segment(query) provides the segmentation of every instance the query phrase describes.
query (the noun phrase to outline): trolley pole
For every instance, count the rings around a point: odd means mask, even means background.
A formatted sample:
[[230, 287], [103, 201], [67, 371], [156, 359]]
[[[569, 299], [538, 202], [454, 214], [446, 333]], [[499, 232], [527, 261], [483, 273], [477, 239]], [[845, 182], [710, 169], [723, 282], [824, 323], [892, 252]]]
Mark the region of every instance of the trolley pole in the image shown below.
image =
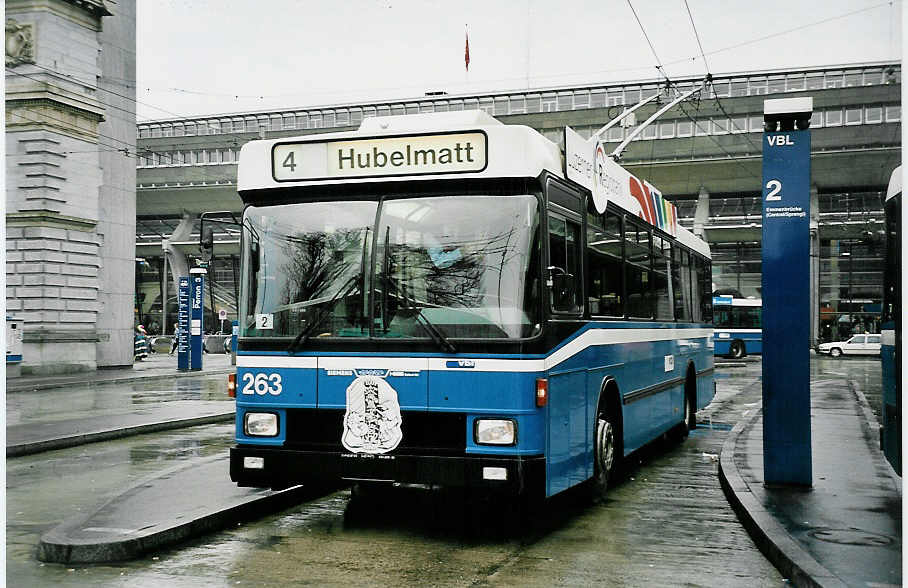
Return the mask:
[[811, 447], [809, 350], [810, 334], [810, 133], [808, 129], [812, 112], [812, 97], [764, 100], [762, 215], [763, 383], [763, 446], [765, 484], [812, 486], [812, 452]]

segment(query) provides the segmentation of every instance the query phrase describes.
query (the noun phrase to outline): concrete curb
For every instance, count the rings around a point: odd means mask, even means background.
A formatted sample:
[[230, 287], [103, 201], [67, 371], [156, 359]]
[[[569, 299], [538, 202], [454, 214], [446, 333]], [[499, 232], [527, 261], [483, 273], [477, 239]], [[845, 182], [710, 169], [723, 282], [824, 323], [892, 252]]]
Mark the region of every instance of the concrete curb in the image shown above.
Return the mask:
[[[881, 426], [864, 394], [853, 380], [847, 380], [848, 387], [856, 397], [864, 417], [862, 425], [865, 431], [870, 437], [879, 439]], [[881, 448], [877, 445], [873, 445], [871, 450], [876, 454], [885, 465], [886, 473], [896, 489], [900, 497], [903, 495], [902, 486], [902, 479], [894, 470], [888, 460], [884, 456]]]
[[175, 467], [146, 478], [105, 503], [90, 514], [78, 517], [62, 523], [42, 536], [37, 547], [37, 558], [43, 562], [66, 563], [97, 563], [130, 560], [154, 550], [167, 547], [199, 535], [219, 531], [229, 526], [281, 510], [312, 497], [312, 489], [297, 486], [279, 491], [267, 491], [259, 496], [253, 496], [247, 501], [220, 509], [191, 520], [174, 522], [165, 528], [155, 531], [145, 532], [141, 529], [127, 533], [131, 537], [124, 539], [103, 539], [92, 541], [74, 536], [98, 513], [128, 494], [141, 491], [142, 487], [159, 478], [176, 475], [181, 471], [226, 458], [222, 456], [216, 456]]
[[72, 447], [90, 443], [122, 438], [142, 434], [208, 424], [231, 421], [235, 418], [235, 409], [225, 413], [132, 426], [40, 441], [7, 446], [6, 451], [7, 458], [25, 456], [47, 451]]
[[145, 375], [138, 374], [115, 378], [90, 381], [74, 381], [22, 384], [17, 386], [13, 378], [6, 380], [6, 393], [18, 393], [69, 387], [75, 385], [84, 385], [95, 386], [109, 384], [168, 378], [179, 378], [229, 374], [235, 371], [235, 368], [231, 368], [205, 371], [200, 371], [160, 373]]
[[733, 428], [720, 451], [719, 472], [720, 482], [727, 499], [740, 520], [757, 546], [767, 559], [795, 586], [816, 587], [844, 588], [846, 584], [824, 567], [797, 543], [764, 506], [762, 502], [741, 475], [734, 460], [735, 449], [740, 436], [763, 412], [756, 410], [753, 415], [741, 421]]

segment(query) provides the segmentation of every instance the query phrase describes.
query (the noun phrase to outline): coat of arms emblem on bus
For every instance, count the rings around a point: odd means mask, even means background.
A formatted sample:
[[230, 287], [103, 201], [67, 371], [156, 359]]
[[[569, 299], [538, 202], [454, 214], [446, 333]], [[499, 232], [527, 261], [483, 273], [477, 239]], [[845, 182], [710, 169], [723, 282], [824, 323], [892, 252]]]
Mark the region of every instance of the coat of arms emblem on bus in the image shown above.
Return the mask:
[[346, 390], [346, 412], [344, 418], [344, 431], [342, 437], [342, 445], [352, 453], [383, 454], [394, 450], [402, 440], [401, 415], [397, 393], [383, 377], [371, 375], [366, 376], [358, 375]]

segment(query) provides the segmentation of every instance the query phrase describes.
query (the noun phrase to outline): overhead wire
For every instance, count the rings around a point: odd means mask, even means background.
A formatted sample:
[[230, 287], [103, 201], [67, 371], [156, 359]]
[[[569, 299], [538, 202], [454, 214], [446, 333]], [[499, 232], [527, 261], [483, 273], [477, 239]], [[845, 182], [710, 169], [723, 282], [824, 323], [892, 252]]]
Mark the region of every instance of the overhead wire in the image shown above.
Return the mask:
[[[172, 112], [167, 110], [138, 100], [133, 96], [124, 95], [99, 86], [95, 90], [124, 99], [133, 104], [145, 106], [181, 119], [195, 118]], [[54, 70], [37, 64], [31, 63], [30, 65], [59, 77], [68, 78], [84, 85], [85, 82], [74, 76], [60, 72]], [[118, 106], [99, 100], [99, 102], [105, 106], [123, 111], [132, 116], [137, 116], [137, 112], [128, 110]], [[31, 79], [34, 81], [41, 81], [21, 72], [17, 72], [8, 67], [7, 72]], [[222, 133], [218, 132], [217, 134], [223, 136], [231, 137], [235, 140], [241, 140], [245, 142], [245, 139], [231, 133]], [[206, 128], [215, 129], [214, 126], [202, 123]]]
[[[823, 24], [890, 5], [890, 2], [883, 2], [788, 29], [731, 45], [711, 51], [662, 63], [663, 68], [669, 66], [687, 62], [724, 52]], [[342, 92], [331, 90], [316, 92], [311, 91], [268, 95], [249, 95], [237, 93], [217, 93], [191, 89], [171, 87], [165, 90], [155, 89], [160, 92], [169, 91], [206, 96], [236, 97], [262, 99], [287, 98], [298, 96], [337, 95]], [[573, 77], [627, 72], [646, 71], [652, 66], [640, 66], [637, 67], [614, 68], [590, 71], [566, 72], [535, 76], [536, 79], [552, 80]], [[354, 92], [378, 92], [405, 89], [400, 86], [362, 88], [346, 90], [347, 94]], [[514, 81], [523, 84], [527, 79], [523, 77], [490, 78], [478, 81], [487, 83]], [[139, 103], [169, 114], [165, 109], [139, 102]], [[180, 118], [202, 118], [206, 115], [197, 115], [192, 117], [186, 116]], [[466, 86], [470, 84], [453, 83], [449, 86]], [[301, 110], [318, 106], [300, 106]], [[425, 89], [422, 87], [410, 86], [414, 89]], [[147, 91], [154, 90], [149, 87]]]
[[[841, 14], [770, 34], [711, 51], [703, 55], [713, 55], [759, 42], [822, 24], [872, 10], [889, 5], [889, 1]], [[689, 58], [684, 58], [669, 62], [667, 65], [672, 65], [696, 59], [696, 56]]]
[[688, 4], [687, 0], [684, 0], [684, 4], [686, 9], [689, 16], [690, 21], [693, 28], [697, 43], [700, 50], [701, 55], [703, 59], [707, 74], [709, 73], [710, 69], [708, 65], [700, 38], [695, 24], [694, 23], [691, 11]]
[[[129, 149], [132, 148], [134, 156], [136, 146], [131, 144], [126, 141], [100, 133], [96, 133], [99, 137], [125, 145], [121, 148], [117, 146], [116, 150], [125, 152], [123, 153], [130, 157]], [[30, 107], [23, 107], [22, 109], [27, 110], [47, 119], [69, 125], [70, 122], [43, 112], [38, 111]], [[27, 117], [16, 111], [11, 111], [12, 115], [17, 116], [28, 122], [42, 124], [44, 121]], [[101, 145], [108, 147], [115, 147], [114, 145]]]
[[642, 32], [644, 37], [648, 44], [657, 62], [656, 68], [666, 79], [670, 86], [671, 82], [660, 59], [639, 17], [630, 0], [626, 0]]
[[[684, 0], [684, 4], [703, 60], [707, 78], [712, 85], [712, 75], [710, 71], [702, 43], [687, 0]], [[725, 116], [731, 126], [737, 129], [737, 124], [725, 109], [721, 102], [719, 95], [715, 90], [715, 86], [712, 87], [712, 93], [718, 107]], [[750, 144], [754, 151], [758, 152], [762, 149], [756, 145], [749, 135], [747, 128], [737, 130], [742, 132], [746, 141]], [[711, 122], [716, 123], [710, 118]]]

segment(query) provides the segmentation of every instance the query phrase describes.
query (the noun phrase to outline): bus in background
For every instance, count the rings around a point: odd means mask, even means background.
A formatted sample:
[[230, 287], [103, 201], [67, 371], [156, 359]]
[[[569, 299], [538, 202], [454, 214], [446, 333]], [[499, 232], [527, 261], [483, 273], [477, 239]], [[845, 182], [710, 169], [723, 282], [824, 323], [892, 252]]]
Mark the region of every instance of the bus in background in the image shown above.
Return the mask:
[[901, 298], [902, 264], [901, 216], [902, 180], [901, 165], [892, 172], [884, 204], [886, 235], [886, 251], [883, 278], [884, 279], [881, 352], [883, 393], [881, 443], [884, 454], [896, 472], [901, 476], [901, 393], [904, 385], [902, 333], [902, 302]]
[[713, 296], [714, 332], [714, 355], [740, 359], [749, 354], [762, 354], [762, 300], [752, 298], [741, 298], [723, 295]]
[[236, 399], [236, 443], [230, 452], [230, 478], [240, 486], [283, 488], [294, 484], [352, 482], [361, 485], [404, 483], [471, 488], [542, 498], [582, 484], [601, 495], [617, 462], [668, 431], [684, 436], [695, 425], [696, 412], [714, 398], [709, 247], [678, 224], [674, 209], [653, 189], [610, 160], [603, 163], [614, 191], [605, 202], [566, 178], [559, 147], [528, 126], [505, 125], [480, 111], [366, 118], [357, 131], [249, 142], [242, 147], [237, 184], [244, 203], [240, 321], [234, 392]]

